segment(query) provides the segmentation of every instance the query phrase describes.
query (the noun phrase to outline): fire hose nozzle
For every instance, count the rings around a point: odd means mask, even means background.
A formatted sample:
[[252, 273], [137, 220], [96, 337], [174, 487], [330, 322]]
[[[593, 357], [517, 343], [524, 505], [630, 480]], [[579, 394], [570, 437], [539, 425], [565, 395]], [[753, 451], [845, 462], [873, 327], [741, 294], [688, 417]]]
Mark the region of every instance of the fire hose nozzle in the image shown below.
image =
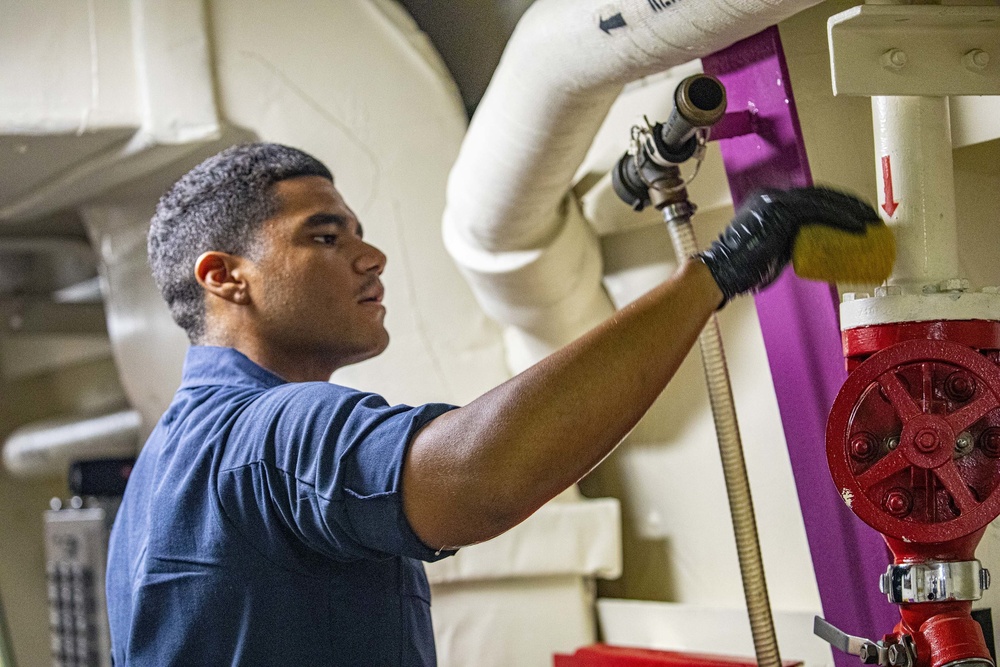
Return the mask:
[[674, 91], [674, 109], [664, 123], [637, 125], [632, 130], [632, 146], [619, 160], [612, 171], [612, 183], [616, 194], [636, 211], [640, 211], [651, 203], [650, 189], [663, 189], [665, 181], [670, 183], [665, 187], [679, 189], [685, 184], [676, 177], [677, 166], [694, 157], [700, 157], [699, 149], [704, 146], [704, 130], [719, 121], [725, 113], [726, 105], [725, 89], [717, 79], [709, 75], [699, 74], [684, 79]]
[[672, 153], [685, 151], [698, 129], [711, 127], [721, 119], [726, 109], [726, 96], [724, 88], [717, 78], [707, 75], [701, 74], [686, 78], [676, 88], [674, 96], [674, 109], [666, 122], [662, 124], [662, 142]]

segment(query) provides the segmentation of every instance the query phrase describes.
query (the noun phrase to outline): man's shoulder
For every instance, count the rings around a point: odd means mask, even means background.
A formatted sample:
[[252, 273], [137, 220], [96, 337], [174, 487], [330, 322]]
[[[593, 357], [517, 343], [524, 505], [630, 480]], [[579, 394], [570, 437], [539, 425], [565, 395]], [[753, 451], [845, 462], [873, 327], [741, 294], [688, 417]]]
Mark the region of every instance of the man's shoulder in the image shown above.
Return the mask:
[[384, 399], [376, 394], [328, 382], [314, 381], [287, 383], [261, 391], [247, 407], [264, 409], [325, 407], [331, 409], [348, 409], [362, 402], [368, 405], [387, 405]]
[[370, 399], [381, 400], [377, 395], [348, 387], [327, 382], [314, 381], [312, 382], [289, 382], [270, 387], [221, 384], [180, 389], [175, 396], [174, 401], [161, 420], [168, 423], [178, 416], [195, 409], [249, 410], [278, 407], [287, 403], [299, 403], [361, 400]]
[[301, 382], [284, 384], [262, 390], [238, 407], [231, 405], [225, 441], [240, 440], [241, 458], [252, 455], [253, 450], [272, 451], [276, 443], [295, 443], [300, 446], [312, 441], [326, 441], [331, 429], [337, 430], [367, 411], [358, 408], [369, 408], [381, 413], [388, 405], [379, 395], [325, 382]]

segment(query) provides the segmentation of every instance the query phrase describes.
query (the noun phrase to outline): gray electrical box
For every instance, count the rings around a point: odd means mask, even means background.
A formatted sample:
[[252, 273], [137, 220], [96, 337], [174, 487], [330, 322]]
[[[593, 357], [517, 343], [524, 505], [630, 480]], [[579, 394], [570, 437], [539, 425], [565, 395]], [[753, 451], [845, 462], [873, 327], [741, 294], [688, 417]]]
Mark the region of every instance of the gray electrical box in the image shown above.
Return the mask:
[[110, 513], [100, 506], [74, 509], [56, 509], [44, 512], [52, 661], [53, 667], [111, 667], [110, 640], [105, 592], [105, 579], [110, 521]]

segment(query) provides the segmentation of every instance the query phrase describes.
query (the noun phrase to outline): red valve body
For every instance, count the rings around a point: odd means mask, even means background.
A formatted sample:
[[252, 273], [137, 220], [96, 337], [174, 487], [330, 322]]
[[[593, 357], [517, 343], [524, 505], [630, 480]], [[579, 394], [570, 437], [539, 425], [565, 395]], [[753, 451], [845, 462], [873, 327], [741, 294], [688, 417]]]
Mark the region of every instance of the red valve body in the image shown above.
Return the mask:
[[898, 343], [910, 340], [939, 340], [956, 342], [976, 350], [996, 362], [1000, 359], [1000, 322], [984, 320], [906, 322], [858, 327], [844, 331], [842, 335], [843, 348], [848, 372], [852, 371], [862, 362], [873, 354], [886, 349]]
[[[897, 564], [975, 560], [975, 550], [988, 525], [1000, 512], [1000, 322], [978, 320], [919, 322], [879, 325], [846, 330], [843, 335], [844, 350], [850, 375], [835, 402], [828, 425], [827, 444], [832, 475], [847, 503], [860, 518], [881, 532]], [[901, 621], [884, 639], [887, 644], [900, 643], [906, 635], [914, 641], [917, 667], [941, 667], [968, 658], [991, 661], [981, 628], [971, 617], [971, 601], [900, 603]]]

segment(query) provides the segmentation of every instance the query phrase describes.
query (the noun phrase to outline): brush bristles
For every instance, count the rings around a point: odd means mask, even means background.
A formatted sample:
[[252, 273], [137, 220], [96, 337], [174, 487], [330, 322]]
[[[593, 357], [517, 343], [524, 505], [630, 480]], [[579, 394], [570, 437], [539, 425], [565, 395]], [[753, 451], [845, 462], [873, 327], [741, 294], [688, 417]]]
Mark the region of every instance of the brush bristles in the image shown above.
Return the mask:
[[883, 283], [890, 275], [896, 258], [896, 245], [892, 230], [882, 222], [867, 227], [864, 233], [853, 233], [818, 224], [806, 225], [800, 230], [793, 249], [792, 263], [795, 271], [800, 277], [829, 282], [868, 283]]

